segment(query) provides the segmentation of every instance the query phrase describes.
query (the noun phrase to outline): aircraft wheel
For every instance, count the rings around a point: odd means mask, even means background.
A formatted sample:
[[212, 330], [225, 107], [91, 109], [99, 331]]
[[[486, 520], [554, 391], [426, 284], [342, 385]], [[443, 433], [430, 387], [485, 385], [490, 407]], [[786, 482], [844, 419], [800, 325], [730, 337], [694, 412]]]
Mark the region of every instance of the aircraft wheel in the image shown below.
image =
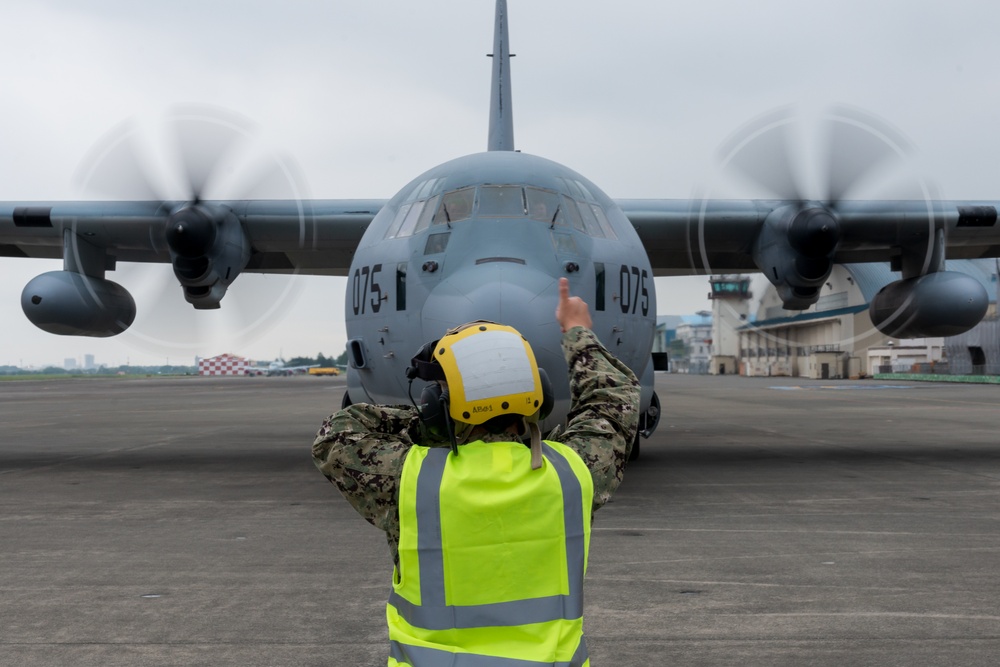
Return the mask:
[[345, 390], [342, 401], [341, 409], [345, 409], [353, 404], [350, 398], [349, 391]]

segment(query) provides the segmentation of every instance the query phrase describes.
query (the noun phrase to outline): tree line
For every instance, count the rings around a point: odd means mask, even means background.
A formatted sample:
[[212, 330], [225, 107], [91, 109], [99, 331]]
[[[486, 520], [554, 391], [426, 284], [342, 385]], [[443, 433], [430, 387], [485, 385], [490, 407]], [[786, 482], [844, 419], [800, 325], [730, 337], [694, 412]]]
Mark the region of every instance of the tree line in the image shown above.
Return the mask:
[[335, 358], [326, 356], [322, 353], [318, 353], [316, 357], [312, 358], [308, 357], [295, 357], [285, 361], [287, 366], [305, 366], [318, 365], [321, 367], [345, 367], [347, 364], [347, 353], [346, 349], [341, 355]]

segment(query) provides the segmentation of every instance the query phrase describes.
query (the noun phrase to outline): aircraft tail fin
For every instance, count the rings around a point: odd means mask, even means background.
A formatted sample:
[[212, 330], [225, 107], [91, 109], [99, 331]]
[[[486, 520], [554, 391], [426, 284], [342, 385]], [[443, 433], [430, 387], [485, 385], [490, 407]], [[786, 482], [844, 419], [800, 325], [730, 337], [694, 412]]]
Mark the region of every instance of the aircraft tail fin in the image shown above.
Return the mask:
[[511, 93], [510, 59], [511, 55], [509, 49], [506, 0], [497, 0], [495, 15], [494, 44], [492, 56], [491, 104], [488, 143], [488, 151], [514, 151]]

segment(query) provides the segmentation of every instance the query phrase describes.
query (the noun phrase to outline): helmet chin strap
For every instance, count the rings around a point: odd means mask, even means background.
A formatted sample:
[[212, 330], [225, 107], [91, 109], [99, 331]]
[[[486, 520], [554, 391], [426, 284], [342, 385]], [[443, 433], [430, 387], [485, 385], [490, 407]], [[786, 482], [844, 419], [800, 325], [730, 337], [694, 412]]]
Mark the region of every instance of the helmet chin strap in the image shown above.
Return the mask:
[[455, 425], [450, 417], [450, 394], [446, 389], [441, 395], [440, 399], [443, 406], [443, 410], [445, 417], [445, 425], [452, 452], [456, 457], [458, 454], [458, 443], [455, 432]]
[[531, 442], [530, 446], [531, 452], [531, 464], [533, 471], [541, 468], [543, 462], [541, 444], [541, 433], [537, 422], [532, 421], [528, 421], [528, 429], [530, 433]]

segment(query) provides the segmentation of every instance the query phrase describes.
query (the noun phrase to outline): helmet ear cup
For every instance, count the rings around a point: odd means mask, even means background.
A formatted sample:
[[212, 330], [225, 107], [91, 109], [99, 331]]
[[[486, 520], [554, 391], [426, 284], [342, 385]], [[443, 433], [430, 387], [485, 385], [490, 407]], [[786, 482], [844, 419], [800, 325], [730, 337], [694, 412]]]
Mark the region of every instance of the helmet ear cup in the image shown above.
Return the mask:
[[405, 371], [405, 376], [410, 380], [418, 378], [426, 380], [439, 380], [444, 377], [439, 365], [434, 362], [433, 356], [438, 340], [426, 342], [411, 359], [410, 365]]
[[543, 399], [539, 415], [539, 422], [545, 419], [551, 414], [555, 404], [555, 400], [554, 391], [550, 380], [546, 372], [543, 368], [539, 367], [538, 370], [543, 395]]
[[448, 435], [448, 394], [443, 390], [438, 382], [433, 382], [426, 385], [421, 393], [419, 411], [421, 421], [428, 432], [437, 437], [445, 439]]

